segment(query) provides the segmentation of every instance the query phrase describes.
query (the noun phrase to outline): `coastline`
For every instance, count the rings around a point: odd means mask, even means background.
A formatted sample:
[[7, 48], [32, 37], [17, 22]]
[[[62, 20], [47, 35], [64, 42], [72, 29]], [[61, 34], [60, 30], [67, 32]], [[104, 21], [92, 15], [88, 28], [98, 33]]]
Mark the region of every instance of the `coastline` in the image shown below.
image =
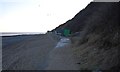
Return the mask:
[[38, 32], [0, 32], [0, 36], [3, 36], [1, 37], [6, 36], [11, 36], [24, 35], [33, 35], [40, 34], [44, 34], [46, 33]]

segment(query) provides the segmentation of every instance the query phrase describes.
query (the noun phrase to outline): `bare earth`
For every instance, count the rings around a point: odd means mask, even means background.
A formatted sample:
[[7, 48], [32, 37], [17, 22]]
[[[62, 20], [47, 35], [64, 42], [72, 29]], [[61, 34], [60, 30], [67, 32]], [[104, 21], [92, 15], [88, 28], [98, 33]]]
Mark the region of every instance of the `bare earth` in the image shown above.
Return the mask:
[[61, 48], [55, 48], [56, 45], [58, 41], [54, 39], [54, 37], [50, 34], [44, 34], [46, 35], [42, 35], [34, 37], [35, 38], [31, 37], [30, 39], [13, 44], [15, 45], [10, 45], [2, 49], [2, 64], [3, 62], [2, 69], [5, 70], [76, 70], [78, 69], [77, 65], [76, 65], [73, 57], [72, 56], [72, 49], [68, 46]]

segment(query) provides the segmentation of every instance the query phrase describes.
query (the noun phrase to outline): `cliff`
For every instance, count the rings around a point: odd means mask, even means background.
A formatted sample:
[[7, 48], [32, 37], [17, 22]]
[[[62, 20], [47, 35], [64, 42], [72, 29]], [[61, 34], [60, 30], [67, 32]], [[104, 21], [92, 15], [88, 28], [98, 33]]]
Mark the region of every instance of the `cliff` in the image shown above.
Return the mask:
[[84, 9], [77, 14], [76, 13], [75, 17], [63, 24], [53, 30], [59, 32], [61, 29], [63, 33], [64, 28], [65, 29], [70, 29], [71, 33], [73, 34], [77, 32], [81, 33], [80, 34], [75, 36], [72, 36], [70, 37], [73, 43], [72, 46], [73, 50], [74, 48], [73, 53], [75, 58], [78, 62], [79, 68], [82, 70], [118, 70], [120, 69], [119, 59], [120, 55], [119, 56], [120, 40], [120, 24], [119, 19], [120, 17], [119, 12], [120, 14], [119, 8], [120, 10], [120, 4], [116, 2], [92, 2]]

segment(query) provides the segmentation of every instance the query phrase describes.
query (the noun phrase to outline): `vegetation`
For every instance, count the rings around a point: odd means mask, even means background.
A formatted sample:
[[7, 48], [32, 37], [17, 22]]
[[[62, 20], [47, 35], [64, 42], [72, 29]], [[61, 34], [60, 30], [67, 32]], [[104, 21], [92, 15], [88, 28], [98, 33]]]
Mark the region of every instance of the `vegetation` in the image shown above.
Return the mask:
[[74, 55], [75, 57], [78, 62], [77, 64], [81, 67], [79, 68], [84, 70], [85, 69], [89, 70], [93, 69], [98, 70], [96, 69], [105, 70], [119, 70], [120, 67], [119, 60], [120, 55], [118, 53], [120, 46], [120, 31], [119, 14], [118, 16], [120, 7], [119, 3], [98, 3], [92, 2], [94, 3], [90, 3], [86, 8], [81, 11], [72, 19], [61, 25], [54, 30], [58, 31], [66, 28], [70, 29], [73, 34], [77, 32], [80, 32], [80, 36], [73, 37], [72, 35], [71, 39], [73, 43], [74, 53]]

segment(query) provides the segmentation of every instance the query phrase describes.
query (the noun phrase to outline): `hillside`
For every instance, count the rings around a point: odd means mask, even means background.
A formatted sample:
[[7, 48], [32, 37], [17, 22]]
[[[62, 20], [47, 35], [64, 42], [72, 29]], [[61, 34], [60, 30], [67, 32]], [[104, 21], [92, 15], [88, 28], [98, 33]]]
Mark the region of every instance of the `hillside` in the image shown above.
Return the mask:
[[63, 24], [54, 29], [53, 32], [55, 31], [63, 33], [63, 30], [66, 29], [70, 29], [71, 33], [73, 34], [79, 31], [80, 35], [70, 37], [73, 43], [72, 46], [75, 59], [78, 61], [79, 68], [82, 70], [118, 70], [120, 67], [119, 60], [120, 54], [119, 56], [120, 40], [120, 24], [119, 19], [120, 17], [119, 12], [120, 14], [119, 8], [120, 10], [120, 4], [116, 2], [109, 2], [111, 3], [105, 2], [92, 2], [84, 9], [77, 14], [76, 13], [75, 17]]
[[[118, 12], [119, 6], [118, 5], [120, 4], [113, 2], [115, 3], [111, 3], [107, 2], [109, 3], [105, 2], [91, 2], [86, 8], [82, 10], [78, 13], [70, 20], [69, 20], [63, 24], [62, 24], [54, 29], [53, 30], [53, 31], [62, 32], [63, 32], [64, 29], [70, 29], [72, 33], [73, 35], [73, 33], [83, 31], [84, 27], [86, 27], [86, 25], [90, 25], [92, 24], [88, 23], [90, 24], [87, 23], [90, 22], [91, 21], [93, 25], [94, 24], [99, 23], [99, 24], [101, 23], [98, 22], [103, 21], [102, 24], [106, 22], [104, 21], [108, 21], [109, 18], [110, 20], [111, 16], [112, 18], [114, 14], [117, 14], [118, 16], [119, 10]], [[98, 20], [95, 20], [96, 19]]]

